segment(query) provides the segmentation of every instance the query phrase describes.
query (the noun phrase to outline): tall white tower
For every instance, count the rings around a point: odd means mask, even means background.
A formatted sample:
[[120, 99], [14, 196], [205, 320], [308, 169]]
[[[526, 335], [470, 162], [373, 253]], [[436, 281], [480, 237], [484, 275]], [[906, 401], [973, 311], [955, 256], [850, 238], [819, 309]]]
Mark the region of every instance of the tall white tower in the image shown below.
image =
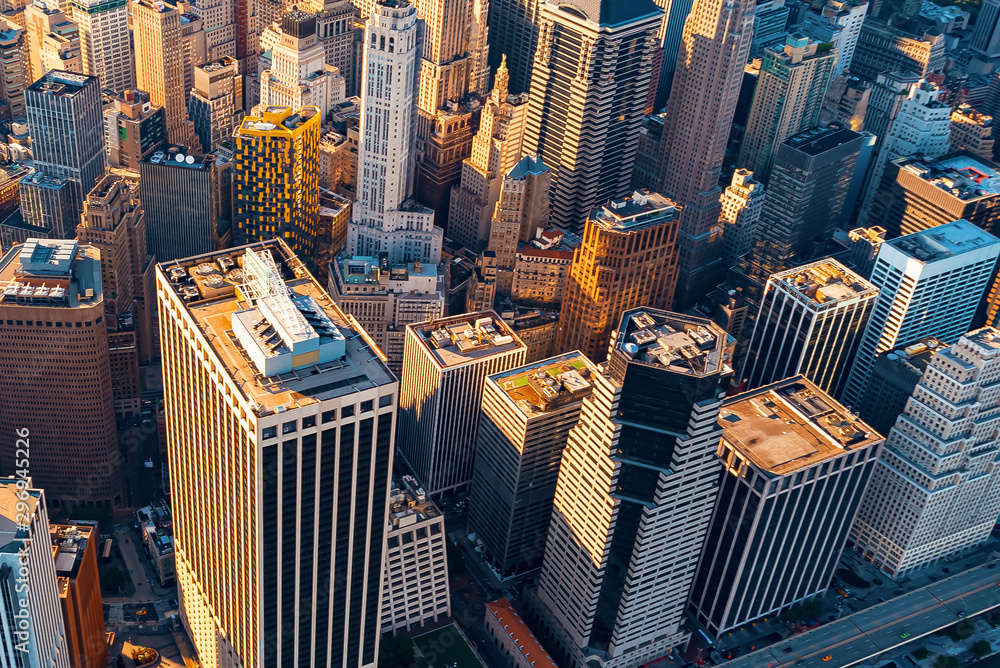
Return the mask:
[[417, 94], [419, 81], [420, 41], [417, 11], [407, 0], [382, 0], [374, 5], [365, 28], [362, 82], [362, 112], [359, 126], [358, 197], [348, 229], [348, 254], [374, 256], [386, 252], [390, 263], [415, 262], [437, 264], [440, 259], [443, 229], [434, 227], [434, 211], [416, 203], [412, 198], [415, 164], [413, 160]]

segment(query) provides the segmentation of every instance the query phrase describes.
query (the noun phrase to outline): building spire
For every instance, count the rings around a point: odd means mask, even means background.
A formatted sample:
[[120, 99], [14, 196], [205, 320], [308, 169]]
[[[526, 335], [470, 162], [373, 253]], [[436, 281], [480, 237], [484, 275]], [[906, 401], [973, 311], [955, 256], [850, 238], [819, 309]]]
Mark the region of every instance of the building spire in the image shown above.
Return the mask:
[[502, 104], [506, 102], [509, 92], [509, 72], [506, 63], [506, 54], [502, 54], [501, 61], [496, 73], [495, 85], [493, 93], [494, 101], [498, 104]]

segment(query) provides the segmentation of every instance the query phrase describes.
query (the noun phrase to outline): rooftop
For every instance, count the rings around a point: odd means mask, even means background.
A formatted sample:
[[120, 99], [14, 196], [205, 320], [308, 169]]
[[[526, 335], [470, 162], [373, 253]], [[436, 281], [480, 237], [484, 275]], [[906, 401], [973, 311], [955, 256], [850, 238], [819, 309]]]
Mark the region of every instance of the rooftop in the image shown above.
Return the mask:
[[49, 524], [49, 530], [57, 576], [71, 579], [75, 578], [78, 572], [87, 548], [94, 534], [94, 527], [84, 525], [69, 525]]
[[881, 355], [888, 361], [902, 365], [912, 370], [919, 376], [927, 367], [934, 354], [948, 347], [948, 344], [934, 337], [924, 337], [915, 343], [905, 347], [885, 352]]
[[784, 476], [851, 451], [867, 447], [883, 440], [881, 436], [806, 378], [800, 375], [726, 399], [720, 412], [719, 422], [723, 429], [723, 439], [749, 460], [760, 471], [771, 476]]
[[[23, 541], [28, 535], [28, 529], [17, 520], [24, 519], [25, 515], [32, 518], [41, 496], [41, 489], [26, 489], [29, 498], [23, 500], [19, 498], [18, 480], [12, 477], [0, 478], [0, 553], [6, 553], [17, 552], [23, 545]], [[28, 505], [27, 510], [19, 510], [18, 506], [23, 503]]]
[[172, 145], [165, 149], [156, 151], [148, 157], [142, 159], [141, 162], [155, 164], [161, 164], [167, 166], [205, 171], [210, 170], [215, 158], [211, 155], [192, 154], [188, 146]]
[[811, 156], [816, 156], [839, 147], [861, 136], [857, 132], [837, 126], [823, 128], [812, 128], [786, 139], [783, 143], [801, 152]]
[[92, 82], [97, 86], [97, 77], [58, 70], [54, 70], [47, 73], [29, 86], [26, 90], [31, 91], [66, 97], [72, 97], [86, 86]]
[[772, 275], [770, 281], [783, 284], [787, 290], [795, 292], [814, 304], [818, 305], [833, 304], [877, 295], [878, 288], [834, 259], [829, 258]]
[[645, 190], [637, 190], [630, 196], [610, 201], [603, 205], [592, 210], [590, 220], [607, 229], [625, 232], [642, 228], [648, 225], [661, 223], [665, 219], [676, 219], [680, 213], [680, 207], [662, 195]]
[[893, 247], [924, 264], [956, 256], [985, 247], [1000, 243], [1000, 240], [964, 219], [952, 222], [887, 241], [882, 245]]
[[141, 530], [148, 543], [152, 543], [157, 552], [157, 557], [173, 553], [174, 547], [172, 524], [172, 516], [169, 508], [164, 501], [160, 505], [147, 506], [136, 510], [136, 516], [139, 521]]
[[594, 375], [598, 373], [597, 366], [578, 350], [487, 377], [487, 382], [496, 384], [515, 404], [522, 414], [529, 418], [583, 399], [592, 391]]
[[902, 157], [894, 161], [899, 168], [963, 201], [972, 201], [987, 197], [1000, 196], [1000, 172], [994, 164], [984, 160], [967, 151], [961, 151], [944, 156], [936, 161], [928, 161], [918, 157]]
[[506, 598], [486, 603], [489, 612], [507, 633], [513, 642], [519, 649], [523, 657], [535, 668], [558, 668], [557, 664], [550, 657]]
[[441, 368], [456, 366], [495, 355], [526, 348], [524, 344], [511, 328], [494, 311], [485, 311], [407, 325], [414, 333], [430, 355]]
[[29, 239], [24, 244], [11, 248], [0, 260], [0, 307], [16, 306], [90, 308], [100, 304], [102, 300], [101, 265], [100, 250], [91, 246], [79, 246], [75, 240]]
[[291, 107], [275, 106], [269, 106], [258, 116], [245, 116], [240, 124], [238, 132], [239, 136], [252, 136], [287, 135], [295, 133], [313, 119], [318, 126], [320, 122], [320, 111], [318, 107], [312, 106], [304, 106], [296, 112]]
[[676, 373], [699, 375], [709, 375], [722, 372], [730, 361], [732, 350], [725, 332], [709, 320], [677, 313], [650, 309], [632, 310], [624, 314], [621, 328], [613, 343], [618, 350], [634, 361], [653, 366], [662, 367]]
[[[343, 313], [282, 240], [271, 240], [161, 264], [156, 268], [182, 301], [211, 348], [259, 416], [394, 382], [380, 351], [353, 317]], [[270, 256], [277, 275], [264, 277], [279, 279], [281, 285], [261, 286], [259, 277], [252, 280], [258, 287], [274, 287], [276, 292], [262, 294], [253, 305], [249, 274], [260, 275], [262, 256]], [[305, 358], [294, 355], [296, 362], [317, 354], [319, 361], [294, 367], [288, 354], [301, 348], [310, 349]], [[247, 261], [247, 251], [252, 249], [258, 261]]]
[[441, 516], [440, 510], [429, 498], [416, 479], [409, 475], [404, 475], [398, 480], [393, 479], [390, 494], [389, 524], [394, 528], [403, 528], [419, 522]]

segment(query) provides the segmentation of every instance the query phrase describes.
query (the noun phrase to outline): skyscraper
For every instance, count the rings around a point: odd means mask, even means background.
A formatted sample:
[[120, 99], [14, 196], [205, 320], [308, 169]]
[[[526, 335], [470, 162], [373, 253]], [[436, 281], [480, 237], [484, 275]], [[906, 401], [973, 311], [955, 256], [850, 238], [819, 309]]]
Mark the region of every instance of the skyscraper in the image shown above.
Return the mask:
[[826, 393], [837, 396], [842, 391], [850, 365], [859, 346], [878, 293], [876, 287], [835, 260], [826, 259], [772, 275], [767, 282], [754, 328], [741, 380], [751, 389], [802, 374]]
[[889, 434], [871, 485], [850, 536], [853, 547], [894, 578], [983, 542], [989, 537], [1000, 511], [1000, 469], [995, 461], [1000, 399], [995, 378], [1000, 368], [1000, 330], [989, 327], [964, 334], [956, 344], [933, 355], [904, 411]]
[[818, 12], [810, 8], [803, 22], [794, 27], [796, 31], [803, 33], [821, 43], [830, 43], [837, 52], [837, 57], [832, 76], [836, 77], [851, 69], [851, 65], [864, 20], [868, 12], [868, 2], [864, 0], [828, 0]]
[[196, 151], [200, 149], [193, 125], [188, 118], [186, 109], [185, 60], [182, 39], [182, 17], [180, 8], [155, 0], [142, 0], [131, 4], [133, 31], [135, 42], [135, 62], [137, 87], [149, 93], [151, 102], [164, 108], [168, 138], [171, 143], [193, 147]]
[[977, 52], [982, 54], [989, 58], [1000, 56], [1000, 0], [983, 0], [979, 14], [973, 27], [973, 31], [970, 41], [970, 47]]
[[923, 29], [918, 27], [914, 33], [906, 27], [920, 26], [920, 22], [904, 22], [900, 27], [874, 15], [869, 15], [864, 20], [852, 62], [852, 73], [865, 79], [874, 80], [883, 72], [912, 72], [924, 77], [933, 72], [942, 72], [946, 62], [946, 51], [945, 36], [936, 25], [923, 24]]
[[271, 66], [260, 74], [260, 103], [262, 107], [275, 106], [298, 108], [305, 106], [314, 106], [320, 108], [320, 118], [326, 118], [333, 105], [345, 98], [346, 83], [343, 77], [327, 68], [325, 48], [318, 42], [316, 17], [297, 9], [281, 17], [280, 28], [280, 40], [271, 49]]
[[953, 341], [967, 331], [993, 273], [994, 265], [1000, 252], [1000, 240], [963, 219], [881, 243], [871, 280], [880, 292], [850, 373], [841, 401], [849, 406], [861, 401], [877, 355], [917, 341], [925, 336], [934, 336], [945, 341]]
[[83, 73], [79, 29], [75, 22], [70, 21], [62, 10], [31, 2], [25, 7], [24, 14], [29, 48], [30, 82], [35, 81], [49, 71], [56, 69], [78, 73]]
[[754, 179], [754, 174], [746, 169], [736, 169], [730, 186], [725, 189], [721, 196], [721, 212], [719, 220], [723, 227], [724, 261], [726, 267], [733, 267], [738, 258], [751, 251], [765, 196], [764, 185]]
[[491, 310], [407, 325], [403, 364], [406, 370], [401, 383], [398, 450], [409, 469], [432, 497], [469, 488], [472, 478], [484, 377], [520, 366], [525, 362], [526, 347], [506, 323]]
[[118, 92], [136, 87], [133, 69], [131, 39], [128, 24], [128, 7], [119, 0], [72, 0], [67, 4], [71, 9], [69, 18], [78, 25], [84, 73], [100, 79], [100, 86]]
[[95, 77], [54, 70], [29, 86], [25, 94], [26, 110], [32, 142], [32, 151], [36, 170], [50, 177], [63, 178], [69, 180], [69, 200], [74, 211], [81, 212], [84, 197], [104, 172], [105, 152], [104, 126], [102, 112], [101, 86], [108, 83]]
[[356, 65], [355, 60], [355, 26], [359, 21], [359, 11], [350, 0], [312, 0], [311, 2], [301, 3], [301, 7], [315, 14], [317, 19], [317, 34], [320, 45], [325, 49], [325, 64], [334, 66], [345, 80], [346, 96], [357, 96], [359, 83], [355, 76]]
[[606, 666], [636, 666], [661, 656], [687, 641], [684, 613], [718, 492], [721, 464], [715, 453], [723, 430], [716, 421], [723, 401], [722, 387], [731, 374], [726, 333], [707, 320], [658, 310], [646, 309], [624, 312], [603, 373], [594, 375], [594, 390], [584, 401], [579, 422], [571, 431], [562, 457], [546, 548], [537, 591], [537, 607], [562, 666], [584, 668], [592, 658]]
[[778, 149], [755, 237], [750, 274], [755, 283], [762, 285], [770, 275], [810, 260], [810, 253], [813, 241], [830, 239], [839, 220], [854, 172], [859, 151], [864, 141], [864, 136], [851, 130], [835, 126], [828, 128], [813, 128], [784, 140]]
[[678, 237], [679, 269], [677, 305], [686, 306], [708, 292], [722, 278], [722, 236], [719, 224], [720, 172], [751, 44], [754, 4], [751, 0], [695, 0], [690, 16], [684, 25], [661, 139], [658, 172], [664, 181], [652, 187], [679, 204], [683, 210], [680, 232]]
[[490, 70], [497, 70], [505, 59], [510, 70], [509, 90], [515, 94], [529, 93], [533, 63], [538, 39], [539, 23], [539, 6], [543, 0], [490, 0], [489, 31], [491, 47], [489, 55]]
[[314, 262], [319, 210], [319, 149], [321, 118], [318, 107], [310, 106], [296, 110], [285, 107], [269, 107], [259, 116], [245, 116], [235, 134], [234, 212], [233, 241], [236, 246], [273, 237], [284, 238], [293, 252], [309, 265]]
[[776, 46], [765, 49], [738, 161], [739, 166], [751, 170], [758, 179], [766, 184], [769, 178], [774, 157], [781, 142], [791, 136], [814, 126], [818, 122], [833, 68], [838, 56], [836, 49], [826, 47], [800, 34], [788, 35], [781, 51]]
[[484, 543], [485, 558], [501, 579], [522, 575], [541, 566], [562, 453], [570, 430], [579, 420], [583, 399], [590, 395], [599, 368], [578, 352], [571, 352], [489, 376], [485, 379], [472, 484], [470, 489], [468, 527]]
[[160, 263], [208, 253], [226, 247], [231, 234], [232, 205], [224, 199], [231, 179], [230, 166], [218, 164], [214, 157], [187, 153], [184, 147], [173, 147], [156, 153], [139, 163], [141, 199], [145, 212], [149, 251]]
[[618, 325], [624, 312], [642, 306], [665, 307], [672, 302], [677, 278], [677, 230], [681, 213], [675, 203], [659, 194], [637, 190], [632, 196], [610, 201], [593, 211], [585, 226], [582, 243], [575, 251], [563, 300], [556, 342], [556, 350], [579, 350], [590, 359], [603, 362], [613, 329]]
[[829, 586], [877, 462], [883, 438], [805, 377], [795, 376], [725, 400], [718, 420], [723, 431], [717, 452], [725, 467], [715, 511], [693, 589], [691, 610], [715, 637], [765, 616], [776, 614], [794, 603], [822, 594]]
[[0, 453], [7, 462], [16, 462], [17, 430], [31, 430], [31, 472], [36, 484], [43, 486], [53, 504], [94, 504], [107, 507], [121, 502], [121, 476], [108, 343], [108, 326], [101, 277], [101, 253], [96, 247], [81, 246], [75, 241], [29, 239], [24, 245], [12, 248], [0, 260], [0, 284], [5, 285], [0, 301], [0, 334], [5, 342], [7, 353], [0, 365], [4, 381], [0, 386]]
[[203, 149], [207, 152], [214, 151], [224, 141], [229, 139], [235, 126], [242, 120], [244, 113], [243, 88], [243, 78], [239, 73], [239, 63], [233, 58], [226, 56], [196, 66], [194, 72], [194, 88], [190, 93], [187, 105], [188, 114], [193, 123]]
[[109, 166], [137, 170], [141, 161], [166, 146], [168, 140], [166, 128], [164, 108], [151, 103], [149, 94], [144, 91], [126, 90], [112, 101], [104, 110], [107, 145], [107, 158]]
[[[361, 327], [338, 309], [282, 239], [163, 264], [156, 269], [163, 339], [163, 369], [169, 467], [173, 476], [188, 482], [172, 486], [173, 529], [181, 616], [203, 666], [217, 668], [236, 664], [264, 668], [305, 664], [370, 667], [376, 664], [380, 626], [379, 612], [384, 539], [393, 448], [397, 383]], [[226, 545], [227, 558], [218, 558], [219, 545]]]
[[639, 131], [652, 72], [652, 56], [663, 13], [651, 0], [603, 3], [592, 0], [577, 0], [576, 4], [565, 3], [559, 6], [546, 2], [540, 5], [538, 46], [533, 65], [528, 115], [525, 133], [525, 150], [536, 152], [552, 173], [551, 212], [553, 224], [578, 234], [582, 230], [593, 205], [626, 195], [637, 148]]
[[496, 294], [500, 297], [511, 296], [517, 252], [520, 244], [532, 240], [538, 229], [547, 227], [550, 209], [549, 193], [550, 172], [535, 155], [527, 155], [510, 170], [503, 179], [500, 196], [491, 223], [487, 249], [495, 253], [497, 274]]
[[528, 94], [514, 96], [509, 93], [509, 73], [504, 57], [496, 73], [495, 86], [481, 112], [479, 129], [472, 141], [471, 155], [463, 161], [460, 183], [452, 188], [449, 207], [448, 226], [448, 237], [476, 253], [487, 243], [492, 217], [499, 198], [503, 177], [521, 159], [525, 119], [528, 106]]
[[106, 638], [98, 569], [99, 536], [96, 526], [50, 524], [49, 528], [63, 620], [67, 638], [69, 666], [76, 668], [107, 665], [108, 657], [108, 643]]
[[8, 20], [0, 19], [0, 99], [6, 100], [10, 106], [10, 113], [14, 119], [24, 118], [25, 112], [24, 90], [32, 82], [30, 68], [29, 45], [27, 34], [23, 27]]
[[416, 262], [437, 264], [440, 259], [443, 230], [434, 226], [434, 212], [418, 204], [412, 199], [415, 167], [412, 161], [419, 67], [419, 27], [415, 6], [404, 0], [387, 0], [376, 3], [366, 25], [363, 47], [362, 106], [359, 130], [357, 201], [353, 207], [348, 231], [347, 250], [350, 255], [376, 256], [386, 252], [390, 263]]
[[[0, 526], [3, 530], [0, 534], [0, 610], [9, 622], [0, 626], [0, 660], [11, 666], [44, 666], [48, 668], [71, 668], [70, 648], [63, 625], [55, 564], [50, 540], [46, 496], [41, 488], [33, 488], [31, 479], [26, 480], [28, 487], [22, 492], [18, 486], [23, 484], [22, 479], [0, 478]], [[28, 620], [27, 629], [15, 621], [26, 616]], [[31, 588], [25, 593], [26, 583]]]

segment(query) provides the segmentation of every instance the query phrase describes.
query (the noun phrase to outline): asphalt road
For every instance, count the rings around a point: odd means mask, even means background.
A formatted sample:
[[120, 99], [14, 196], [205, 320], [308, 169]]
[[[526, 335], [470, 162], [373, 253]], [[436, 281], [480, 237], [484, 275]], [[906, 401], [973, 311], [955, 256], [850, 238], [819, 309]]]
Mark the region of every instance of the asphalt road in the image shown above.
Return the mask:
[[722, 664], [728, 668], [776, 668], [780, 666], [798, 666], [806, 668], [836, 668], [849, 666], [955, 623], [964, 617], [973, 616], [1000, 606], [1000, 569], [995, 562], [956, 575], [788, 639], [772, 646]]

